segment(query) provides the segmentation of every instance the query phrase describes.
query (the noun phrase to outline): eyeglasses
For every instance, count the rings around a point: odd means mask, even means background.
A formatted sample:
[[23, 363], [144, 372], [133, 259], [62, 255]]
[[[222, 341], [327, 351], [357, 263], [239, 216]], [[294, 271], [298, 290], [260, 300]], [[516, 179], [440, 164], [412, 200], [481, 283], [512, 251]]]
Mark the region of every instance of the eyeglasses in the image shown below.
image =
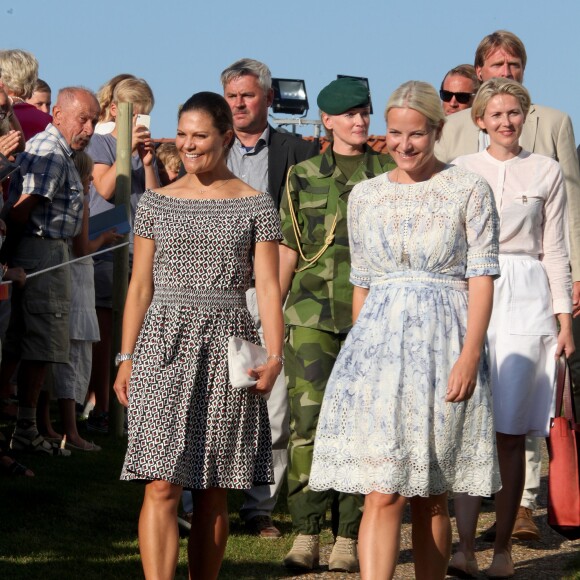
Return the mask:
[[459, 92], [453, 92], [441, 89], [439, 92], [441, 100], [445, 102], [450, 102], [454, 96], [459, 104], [468, 104], [475, 93]]

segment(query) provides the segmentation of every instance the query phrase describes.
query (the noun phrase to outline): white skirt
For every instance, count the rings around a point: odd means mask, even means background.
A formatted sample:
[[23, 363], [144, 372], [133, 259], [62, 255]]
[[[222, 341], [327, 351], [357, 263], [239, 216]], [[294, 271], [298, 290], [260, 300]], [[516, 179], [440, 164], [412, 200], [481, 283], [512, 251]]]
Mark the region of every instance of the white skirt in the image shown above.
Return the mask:
[[502, 254], [500, 258], [501, 276], [495, 280], [493, 310], [487, 335], [490, 349], [491, 378], [495, 427], [498, 433], [547, 437], [550, 418], [553, 414], [554, 408], [556, 370], [557, 327], [552, 305], [552, 298], [546, 272], [541, 262], [535, 257], [524, 255]]

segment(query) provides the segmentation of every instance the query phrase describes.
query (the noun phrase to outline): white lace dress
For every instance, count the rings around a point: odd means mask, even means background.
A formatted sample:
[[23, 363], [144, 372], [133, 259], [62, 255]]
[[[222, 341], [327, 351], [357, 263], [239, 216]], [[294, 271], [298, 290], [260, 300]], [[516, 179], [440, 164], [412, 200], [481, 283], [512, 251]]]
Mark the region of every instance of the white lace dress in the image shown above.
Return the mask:
[[388, 173], [355, 186], [349, 199], [348, 218], [352, 262], [351, 283], [369, 289], [369, 294], [337, 360], [328, 383], [316, 434], [310, 485], [314, 490], [330, 489], [367, 494], [373, 491], [423, 497], [450, 491], [486, 496], [501, 488], [496, 453], [487, 352], [482, 355], [475, 392], [467, 403], [445, 403], [448, 376], [460, 353], [466, 331], [468, 294], [466, 278], [485, 275], [498, 276], [498, 221], [490, 188], [483, 179], [461, 168], [449, 166], [426, 183], [405, 185], [390, 182]]

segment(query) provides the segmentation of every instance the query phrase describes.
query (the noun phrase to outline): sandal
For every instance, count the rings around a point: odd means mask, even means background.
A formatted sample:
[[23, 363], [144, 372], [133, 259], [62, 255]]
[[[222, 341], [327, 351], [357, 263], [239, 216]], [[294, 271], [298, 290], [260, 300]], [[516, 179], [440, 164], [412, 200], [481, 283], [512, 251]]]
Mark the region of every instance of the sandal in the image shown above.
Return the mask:
[[[30, 469], [11, 458], [7, 455], [2, 454], [4, 455], [0, 455], [0, 473], [1, 473], [7, 476], [17, 476], [34, 477], [35, 475]], [[10, 460], [10, 462], [6, 463], [6, 459]]]
[[72, 454], [69, 450], [62, 448], [56, 443], [52, 443], [45, 440], [39, 433], [34, 439], [30, 439], [24, 436], [14, 433], [10, 442], [10, 448], [14, 451], [33, 453], [39, 453], [54, 456], [69, 456]]

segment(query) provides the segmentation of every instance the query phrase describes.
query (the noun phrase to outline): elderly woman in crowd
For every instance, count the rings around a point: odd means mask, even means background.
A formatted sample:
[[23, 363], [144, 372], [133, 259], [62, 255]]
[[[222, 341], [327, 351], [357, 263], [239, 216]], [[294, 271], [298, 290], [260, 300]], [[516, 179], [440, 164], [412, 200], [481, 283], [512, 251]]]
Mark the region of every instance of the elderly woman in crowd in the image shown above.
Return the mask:
[[[51, 115], [26, 102], [32, 96], [38, 76], [38, 63], [34, 55], [29, 52], [17, 49], [0, 50], [0, 88], [6, 91], [12, 103], [14, 116], [11, 120], [13, 129], [22, 130], [26, 142], [39, 132], [43, 132], [52, 120]], [[22, 146], [19, 150], [24, 150], [24, 140]]]
[[[575, 350], [571, 327], [571, 279], [566, 241], [566, 197], [562, 173], [557, 162], [550, 158], [525, 151], [518, 143], [531, 102], [527, 89], [513, 80], [498, 78], [488, 80], [478, 92], [471, 113], [473, 121], [489, 136], [489, 146], [483, 152], [457, 158], [454, 163], [482, 175], [491, 185], [501, 219], [500, 238], [500, 255], [501, 277], [496, 280], [492, 317], [488, 331], [495, 423], [502, 487], [495, 497], [497, 527], [493, 562], [487, 572], [488, 577], [504, 578], [515, 574], [511, 554], [511, 535], [522, 495], [525, 477], [525, 435], [546, 436], [553, 407], [556, 359], [564, 353], [568, 358]], [[457, 497], [456, 502], [457, 523], [460, 536], [459, 550], [451, 560], [451, 568], [473, 576], [478, 574], [473, 545], [479, 508], [479, 498]]]
[[446, 498], [449, 491], [481, 495], [495, 493], [500, 486], [495, 449], [489, 371], [484, 342], [492, 305], [493, 279], [499, 272], [497, 253], [497, 217], [490, 188], [482, 178], [464, 169], [445, 165], [434, 156], [434, 147], [446, 122], [437, 91], [429, 84], [412, 80], [399, 87], [391, 96], [386, 108], [387, 146], [398, 168], [354, 187], [349, 201], [348, 218], [352, 266], [349, 280], [354, 284], [353, 327], [336, 362], [326, 392], [318, 425], [310, 487], [366, 494], [359, 538], [359, 553], [362, 579], [393, 578], [399, 550], [401, 521], [405, 504], [411, 501], [415, 568], [417, 579], [444, 579], [451, 548], [451, 531]]

